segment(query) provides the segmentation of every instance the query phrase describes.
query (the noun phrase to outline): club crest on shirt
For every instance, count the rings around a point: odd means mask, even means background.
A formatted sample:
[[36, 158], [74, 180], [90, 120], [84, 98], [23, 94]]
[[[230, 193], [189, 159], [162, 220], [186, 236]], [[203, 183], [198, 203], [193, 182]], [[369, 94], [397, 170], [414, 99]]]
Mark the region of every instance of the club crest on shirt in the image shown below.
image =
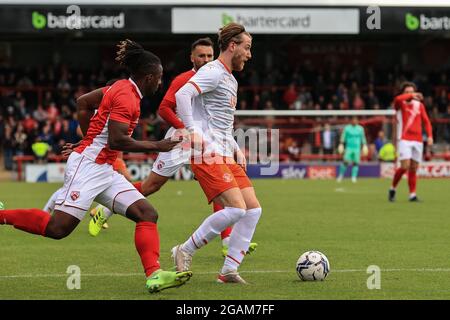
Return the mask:
[[78, 191], [72, 191], [70, 195], [71, 199], [74, 201], [76, 201], [80, 196], [80, 192]]
[[223, 178], [224, 182], [229, 183], [232, 181], [232, 175], [229, 173], [225, 173], [223, 176]]

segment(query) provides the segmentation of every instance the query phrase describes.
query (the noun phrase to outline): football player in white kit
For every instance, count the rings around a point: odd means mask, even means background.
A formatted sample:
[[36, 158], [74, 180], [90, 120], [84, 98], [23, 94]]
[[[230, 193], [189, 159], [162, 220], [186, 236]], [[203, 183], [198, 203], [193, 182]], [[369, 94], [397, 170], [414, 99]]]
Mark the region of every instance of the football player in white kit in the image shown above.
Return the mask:
[[[221, 52], [218, 59], [205, 65], [175, 94], [178, 113], [194, 146], [194, 154], [191, 161], [191, 167], [209, 202], [218, 202], [225, 208], [209, 216], [191, 236], [182, 244], [175, 246], [171, 251], [178, 271], [190, 270], [194, 253], [213, 239], [228, 226], [234, 225], [230, 238], [228, 252], [217, 281], [221, 283], [247, 283], [238, 273], [238, 268], [247, 252], [262, 210], [252, 185], [244, 170], [245, 158], [233, 137], [234, 114], [237, 101], [238, 84], [231, 71], [242, 71], [246, 62], [251, 58], [252, 37], [241, 24], [231, 23], [220, 29], [218, 41]], [[238, 158], [238, 164], [233, 158]]]

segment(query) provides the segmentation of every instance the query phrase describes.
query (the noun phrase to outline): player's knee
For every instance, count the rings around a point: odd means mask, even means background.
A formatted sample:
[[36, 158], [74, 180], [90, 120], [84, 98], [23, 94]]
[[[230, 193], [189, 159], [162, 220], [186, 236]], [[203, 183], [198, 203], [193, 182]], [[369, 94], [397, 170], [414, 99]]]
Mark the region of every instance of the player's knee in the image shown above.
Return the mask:
[[144, 208], [138, 212], [137, 217], [138, 222], [151, 222], [156, 223], [158, 219], [158, 214], [156, 210], [156, 209], [151, 206], [146, 207], [148, 208]]
[[67, 237], [71, 232], [71, 230], [62, 226], [51, 226], [46, 229], [46, 234], [45, 232], [46, 237], [57, 240], [65, 239], [63, 238]]

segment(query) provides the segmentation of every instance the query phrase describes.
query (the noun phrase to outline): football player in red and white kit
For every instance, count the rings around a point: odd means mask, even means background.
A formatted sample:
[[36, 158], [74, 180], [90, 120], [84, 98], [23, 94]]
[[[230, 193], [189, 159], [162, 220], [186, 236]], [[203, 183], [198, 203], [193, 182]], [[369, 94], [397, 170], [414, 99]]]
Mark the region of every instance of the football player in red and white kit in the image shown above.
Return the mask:
[[416, 194], [417, 175], [416, 174], [418, 167], [422, 159], [423, 151], [422, 124], [424, 124], [427, 136], [427, 146], [433, 145], [432, 127], [423, 102], [423, 95], [417, 91], [415, 84], [408, 81], [402, 85], [402, 94], [395, 97], [394, 102], [394, 106], [397, 111], [397, 128], [398, 150], [398, 159], [400, 162], [400, 167], [396, 170], [391, 187], [389, 191], [389, 201], [395, 201], [396, 188], [404, 173], [408, 172], [409, 197], [409, 201], [415, 202], [419, 200]]
[[[176, 76], [171, 83], [158, 109], [158, 115], [171, 125], [164, 138], [169, 138], [178, 134], [179, 130], [186, 128], [183, 123], [178, 117], [176, 113], [176, 104], [175, 93], [191, 79], [201, 67], [207, 63], [212, 61], [214, 57], [213, 42], [208, 38], [201, 38], [192, 43], [191, 48], [191, 60], [193, 68]], [[144, 181], [132, 184], [146, 197], [158, 191], [181, 167], [190, 162], [190, 150], [183, 151], [179, 147], [167, 152], [159, 153], [158, 157], [155, 161], [151, 173]], [[95, 213], [89, 224], [89, 231], [91, 235], [97, 236], [106, 222], [113, 214], [110, 210], [100, 205], [93, 209]], [[221, 232], [222, 244], [222, 253], [225, 257], [228, 249], [229, 239], [232, 229], [228, 227]], [[218, 203], [214, 203], [213, 207], [214, 213], [223, 209]], [[251, 243], [248, 250], [249, 253], [254, 251], [257, 247], [257, 243]]]
[[160, 59], [155, 55], [145, 50], [138, 44], [129, 40], [120, 42], [116, 60], [130, 72], [130, 79], [117, 81], [106, 91], [96, 114], [91, 118], [85, 112], [78, 115], [82, 131], [89, 122], [87, 131], [81, 143], [70, 155], [66, 166], [63, 191], [59, 193], [53, 215], [39, 209], [0, 210], [0, 224], [8, 224], [27, 232], [55, 239], [61, 239], [67, 236], [77, 227], [94, 200], [106, 206], [115, 212], [128, 218], [136, 223], [135, 234], [135, 244], [147, 277], [146, 286], [149, 292], [157, 292], [161, 290], [182, 285], [192, 276], [191, 272], [179, 273], [161, 270], [159, 262], [159, 236], [156, 223], [158, 218], [156, 210], [150, 205], [142, 194], [122, 175], [113, 170], [112, 165], [120, 151], [137, 152], [160, 151], [169, 151], [180, 142], [169, 139], [158, 141], [137, 141], [130, 137], [140, 117], [140, 102], [144, 94], [152, 96], [161, 84], [162, 68]]

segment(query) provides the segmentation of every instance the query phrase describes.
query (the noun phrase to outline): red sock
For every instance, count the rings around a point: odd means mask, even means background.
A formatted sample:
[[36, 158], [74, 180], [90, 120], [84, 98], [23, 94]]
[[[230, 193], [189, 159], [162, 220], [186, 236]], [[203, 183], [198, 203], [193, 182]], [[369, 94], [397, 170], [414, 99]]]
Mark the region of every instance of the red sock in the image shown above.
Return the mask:
[[392, 188], [396, 188], [403, 175], [406, 171], [407, 170], [401, 168], [401, 167], [396, 170], [393, 180], [392, 187]]
[[133, 183], [133, 186], [142, 194], [143, 194], [142, 187], [142, 181], [137, 182]]
[[[221, 238], [222, 240], [230, 236], [230, 235], [232, 231], [232, 227], [228, 227], [222, 231], [221, 234]], [[214, 202], [213, 207], [214, 212], [216, 212], [221, 210], [224, 208], [220, 205], [215, 203]]]
[[160, 249], [159, 236], [156, 223], [151, 222], [140, 222], [136, 224], [135, 233], [135, 245], [138, 252], [139, 253], [144, 270], [147, 277], [151, 275], [155, 271], [160, 268], [159, 260], [159, 251]]
[[48, 212], [38, 209], [15, 209], [13, 210], [0, 210], [0, 224], [5, 224], [12, 225], [16, 228], [30, 233], [45, 236], [45, 231], [51, 216]]
[[416, 193], [416, 189], [417, 179], [416, 171], [414, 170], [409, 170], [408, 173], [408, 182], [410, 194]]

